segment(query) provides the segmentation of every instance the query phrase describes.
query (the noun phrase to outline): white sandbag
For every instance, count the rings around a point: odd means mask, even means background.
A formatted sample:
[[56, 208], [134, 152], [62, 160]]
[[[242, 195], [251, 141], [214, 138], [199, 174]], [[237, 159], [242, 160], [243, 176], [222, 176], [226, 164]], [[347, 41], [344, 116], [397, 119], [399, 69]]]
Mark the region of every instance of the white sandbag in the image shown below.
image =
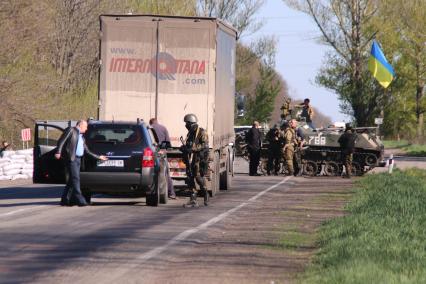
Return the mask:
[[18, 150], [17, 149], [16, 154], [20, 154], [25, 155], [31, 154], [32, 156], [33, 152], [33, 150], [31, 147], [30, 149]]
[[26, 175], [31, 174], [33, 173], [33, 169], [21, 169], [20, 173], [23, 174], [28, 174]]
[[15, 151], [9, 151], [7, 150], [3, 152], [3, 158], [6, 158], [11, 156], [15, 154]]
[[25, 163], [26, 165], [26, 163], [25, 159], [12, 159], [11, 163], [13, 164], [17, 164], [21, 165], [21, 168]]
[[19, 169], [10, 169], [6, 171], [5, 169], [4, 171], [4, 175], [8, 175], [10, 176], [19, 174], [21, 171], [20, 167]]
[[0, 181], [3, 180], [11, 180], [12, 178], [12, 176], [9, 176], [4, 175], [0, 176]]
[[1, 158], [0, 161], [0, 167], [5, 166], [3, 165], [9, 164], [11, 163], [11, 159], [9, 158]]
[[33, 156], [26, 156], [25, 161], [27, 162], [31, 162], [32, 164], [33, 160]]
[[17, 169], [21, 169], [23, 165], [22, 163], [12, 163], [10, 164], [5, 165], [2, 167], [4, 171], [5, 172], [9, 170]]
[[22, 169], [33, 169], [33, 163], [25, 163], [22, 167]]
[[15, 154], [10, 156], [9, 157], [14, 160], [21, 159], [25, 159], [26, 157], [26, 155]]
[[22, 174], [19, 174], [12, 176], [12, 180], [21, 179], [28, 179], [29, 177], [28, 175]]

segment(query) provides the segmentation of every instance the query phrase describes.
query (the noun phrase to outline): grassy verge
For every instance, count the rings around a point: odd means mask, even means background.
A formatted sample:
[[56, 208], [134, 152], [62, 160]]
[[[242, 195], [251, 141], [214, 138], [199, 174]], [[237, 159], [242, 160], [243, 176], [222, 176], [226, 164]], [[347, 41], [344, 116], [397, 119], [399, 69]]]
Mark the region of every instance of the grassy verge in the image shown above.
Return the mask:
[[386, 149], [387, 148], [402, 148], [410, 145], [410, 143], [406, 140], [398, 140], [400, 141], [394, 140], [384, 140], [383, 143]]
[[385, 148], [395, 148], [400, 149], [406, 153], [406, 155], [411, 156], [420, 156], [425, 157], [426, 155], [426, 145], [414, 144], [412, 144], [405, 140], [395, 141], [390, 140], [386, 140], [382, 142], [384, 143]]
[[420, 145], [415, 144], [405, 147], [403, 147], [403, 149], [406, 153], [407, 155], [412, 156], [417, 156], [426, 157], [426, 145]]
[[353, 199], [347, 207], [348, 215], [344, 217], [331, 220], [322, 226], [318, 234], [319, 239], [317, 243], [320, 249], [313, 262], [301, 279], [302, 282], [311, 283], [426, 283], [426, 171], [417, 169], [411, 169], [402, 172], [397, 170], [393, 175], [381, 174], [367, 176], [358, 182]]

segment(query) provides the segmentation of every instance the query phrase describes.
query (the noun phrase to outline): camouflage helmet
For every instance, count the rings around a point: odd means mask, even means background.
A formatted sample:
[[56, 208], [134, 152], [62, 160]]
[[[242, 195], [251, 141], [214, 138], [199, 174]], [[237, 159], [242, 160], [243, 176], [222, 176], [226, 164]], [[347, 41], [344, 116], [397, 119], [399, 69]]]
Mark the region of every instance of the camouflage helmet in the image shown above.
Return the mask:
[[345, 125], [345, 129], [348, 130], [352, 130], [353, 129], [351, 123], [346, 123]]
[[187, 123], [197, 123], [198, 121], [198, 120], [195, 114], [188, 114], [184, 116], [184, 122]]

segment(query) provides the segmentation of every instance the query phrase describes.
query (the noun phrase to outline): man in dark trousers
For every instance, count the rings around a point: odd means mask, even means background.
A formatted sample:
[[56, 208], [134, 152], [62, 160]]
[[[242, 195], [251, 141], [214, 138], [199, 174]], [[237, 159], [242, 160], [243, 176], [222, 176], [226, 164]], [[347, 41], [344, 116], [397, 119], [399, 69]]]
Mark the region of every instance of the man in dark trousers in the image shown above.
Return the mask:
[[346, 126], [345, 132], [339, 137], [338, 142], [340, 144], [341, 150], [342, 163], [345, 165], [346, 173], [343, 177], [347, 178], [351, 178], [352, 169], [353, 155], [355, 149], [355, 145], [357, 137], [357, 136], [351, 125], [347, 123]]
[[59, 139], [55, 156], [56, 159], [61, 159], [62, 156], [65, 160], [66, 169], [69, 174], [69, 178], [62, 195], [60, 204], [63, 206], [71, 206], [73, 205], [84, 206], [88, 205], [80, 190], [80, 165], [82, 156], [86, 153], [95, 158], [96, 159], [105, 160], [109, 159], [103, 155], [99, 156], [90, 151], [85, 143], [83, 136], [89, 126], [86, 120], [79, 120], [75, 127], [71, 127], [67, 128]]
[[[151, 118], [149, 122], [150, 126], [154, 129], [157, 135], [159, 143], [168, 142], [169, 146], [170, 144], [170, 139], [168, 131], [166, 127], [158, 123], [158, 120], [155, 118]], [[171, 199], [176, 199], [176, 193], [175, 193], [172, 179], [170, 175], [170, 171], [167, 162], [167, 169], [166, 169], [168, 188], [168, 197]]]
[[248, 149], [250, 162], [249, 160], [249, 175], [252, 176], [258, 176], [261, 175], [257, 173], [257, 169], [259, 165], [261, 150], [261, 134], [259, 130], [259, 122], [255, 121], [254, 120], [252, 127], [247, 133], [245, 137]]
[[267, 174], [270, 175], [272, 170], [274, 175], [278, 174], [280, 169], [281, 151], [281, 147], [280, 130], [279, 130], [277, 125], [274, 125], [274, 127], [270, 129], [266, 135], [266, 140], [267, 140], [269, 144], [268, 149], [268, 157]]

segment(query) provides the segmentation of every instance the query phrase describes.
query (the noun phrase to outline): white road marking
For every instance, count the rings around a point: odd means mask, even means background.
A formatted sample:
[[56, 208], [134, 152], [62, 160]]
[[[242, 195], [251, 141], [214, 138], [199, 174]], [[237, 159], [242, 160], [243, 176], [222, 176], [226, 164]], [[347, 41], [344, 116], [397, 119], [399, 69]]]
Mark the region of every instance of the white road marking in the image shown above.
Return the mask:
[[0, 217], [4, 217], [13, 215], [21, 212], [33, 210], [31, 209], [40, 209], [48, 206], [46, 205], [40, 205], [42, 206], [37, 206], [26, 208], [19, 209], [5, 213], [0, 214]]
[[[252, 202], [273, 189], [284, 183], [292, 177], [288, 176], [278, 183], [260, 192], [248, 200], [229, 210], [221, 214], [198, 226], [187, 230], [183, 232], [176, 236], [164, 245], [153, 249], [143, 254], [136, 258], [136, 260], [141, 261], [146, 261], [157, 256], [170, 247], [174, 246], [178, 243], [186, 239], [193, 234], [205, 229], [218, 222], [219, 222], [227, 217], [231, 214]], [[141, 264], [137, 262], [137, 264], [126, 266], [126, 271], [127, 271]], [[114, 278], [113, 282], [121, 276], [122, 274], [119, 276]]]

